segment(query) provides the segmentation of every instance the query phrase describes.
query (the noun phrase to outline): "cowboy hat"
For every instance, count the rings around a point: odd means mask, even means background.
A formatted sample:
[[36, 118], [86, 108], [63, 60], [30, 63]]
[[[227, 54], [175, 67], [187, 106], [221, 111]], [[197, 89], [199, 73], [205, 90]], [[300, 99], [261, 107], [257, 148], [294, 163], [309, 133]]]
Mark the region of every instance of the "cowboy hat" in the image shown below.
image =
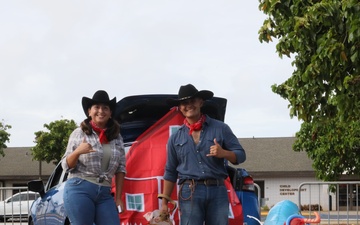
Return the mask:
[[199, 97], [203, 99], [203, 100], [207, 100], [213, 97], [213, 92], [207, 90], [203, 90], [199, 91], [191, 84], [187, 84], [180, 87], [178, 94], [178, 98], [176, 99], [167, 99], [167, 103], [172, 106], [179, 105], [180, 102], [184, 100], [195, 98], [195, 97]]
[[102, 90], [98, 90], [93, 96], [93, 98], [91, 99], [87, 97], [83, 97], [82, 100], [82, 106], [86, 116], [88, 116], [88, 110], [92, 105], [96, 104], [101, 103], [105, 104], [109, 106], [111, 111], [114, 112], [114, 111], [116, 104], [116, 97], [114, 97], [111, 101], [106, 91]]

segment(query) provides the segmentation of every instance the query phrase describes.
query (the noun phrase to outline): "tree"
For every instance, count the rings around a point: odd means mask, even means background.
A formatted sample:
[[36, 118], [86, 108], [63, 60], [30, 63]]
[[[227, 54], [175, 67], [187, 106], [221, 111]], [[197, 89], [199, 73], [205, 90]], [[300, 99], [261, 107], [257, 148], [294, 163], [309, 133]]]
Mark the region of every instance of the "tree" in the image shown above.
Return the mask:
[[360, 6], [359, 0], [260, 0], [259, 9], [268, 16], [259, 31], [259, 38], [261, 42], [268, 42], [277, 39], [276, 50], [280, 57], [287, 56], [294, 59], [292, 63], [295, 69], [290, 78], [278, 85], [272, 85], [272, 91], [289, 101], [290, 117], [297, 117], [302, 123], [300, 130], [296, 135], [296, 140], [293, 146], [295, 151], [306, 151], [308, 155], [313, 161], [313, 166], [319, 179], [326, 180], [337, 180], [342, 173], [360, 175], [360, 126], [359, 122], [360, 116]]
[[48, 163], [53, 162], [54, 164], [58, 164], [62, 157], [65, 152], [67, 144], [69, 137], [72, 132], [77, 126], [74, 120], [61, 119], [63, 120], [59, 120], [49, 123], [51, 124], [44, 124], [44, 127], [50, 132], [42, 131], [35, 132], [35, 137], [36, 135], [35, 141], [36, 145], [31, 149], [32, 154], [34, 159], [40, 161], [45, 161]]
[[9, 129], [11, 129], [11, 126], [4, 123], [4, 121], [3, 119], [1, 123], [0, 121], [0, 154], [1, 156], [5, 156], [3, 149], [7, 148], [7, 147], [5, 143], [10, 141], [9, 140], [10, 134], [6, 131]]

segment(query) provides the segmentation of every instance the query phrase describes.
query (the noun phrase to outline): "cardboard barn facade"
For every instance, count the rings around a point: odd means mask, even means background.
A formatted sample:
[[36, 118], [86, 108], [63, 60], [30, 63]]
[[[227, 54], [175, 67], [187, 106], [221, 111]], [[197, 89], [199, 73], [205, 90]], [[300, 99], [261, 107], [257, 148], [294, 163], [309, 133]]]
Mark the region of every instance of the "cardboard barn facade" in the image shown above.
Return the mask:
[[[165, 115], [137, 138], [126, 154], [126, 164], [127, 173], [125, 178], [122, 197], [125, 205], [126, 211], [120, 214], [121, 225], [145, 225], [149, 222], [143, 217], [146, 213], [151, 212], [161, 207], [161, 200], [157, 199], [158, 194], [162, 193], [163, 187], [163, 177], [166, 160], [167, 142], [170, 135], [178, 129], [181, 124], [183, 124], [184, 118], [175, 106]], [[242, 225], [243, 221], [242, 206], [228, 178], [225, 183], [228, 190], [228, 194], [230, 202], [229, 225]], [[179, 211], [177, 207], [172, 213], [172, 217], [176, 225], [179, 225]], [[175, 186], [171, 198], [177, 202], [178, 186]]]

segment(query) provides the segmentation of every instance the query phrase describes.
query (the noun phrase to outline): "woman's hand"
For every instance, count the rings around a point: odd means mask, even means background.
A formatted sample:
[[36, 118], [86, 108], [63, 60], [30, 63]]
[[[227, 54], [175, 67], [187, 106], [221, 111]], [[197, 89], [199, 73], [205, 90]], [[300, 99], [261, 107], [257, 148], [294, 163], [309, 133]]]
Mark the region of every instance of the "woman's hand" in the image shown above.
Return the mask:
[[87, 154], [92, 152], [96, 152], [97, 151], [93, 150], [92, 146], [87, 142], [85, 137], [84, 136], [83, 142], [76, 148], [75, 152], [80, 155], [83, 154]]
[[119, 200], [116, 200], [116, 204], [118, 211], [119, 214], [124, 212], [124, 210], [125, 210], [123, 201], [121, 199], [117, 199]]
[[93, 152], [95, 152], [95, 150], [93, 150], [91, 145], [87, 142], [85, 136], [83, 140], [83, 141], [75, 150], [75, 151], [70, 154], [66, 157], [66, 161], [68, 165], [69, 168], [73, 168], [76, 166], [78, 159], [81, 154], [87, 154]]

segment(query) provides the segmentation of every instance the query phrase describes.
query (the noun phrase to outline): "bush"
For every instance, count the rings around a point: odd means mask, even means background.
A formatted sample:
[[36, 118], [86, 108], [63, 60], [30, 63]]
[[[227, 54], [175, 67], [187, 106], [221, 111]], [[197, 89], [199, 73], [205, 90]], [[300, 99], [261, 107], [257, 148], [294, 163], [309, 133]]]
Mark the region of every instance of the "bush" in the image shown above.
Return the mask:
[[322, 206], [318, 204], [310, 204], [312, 205], [307, 204], [309, 205], [301, 205], [301, 211], [322, 211]]

